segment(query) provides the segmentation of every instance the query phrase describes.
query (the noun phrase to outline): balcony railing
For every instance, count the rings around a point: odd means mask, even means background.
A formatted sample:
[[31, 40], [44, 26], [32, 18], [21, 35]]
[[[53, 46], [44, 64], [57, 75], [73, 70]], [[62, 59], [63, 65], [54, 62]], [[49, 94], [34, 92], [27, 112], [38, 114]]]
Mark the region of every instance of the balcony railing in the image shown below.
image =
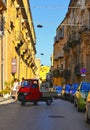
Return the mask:
[[82, 33], [88, 31], [89, 29], [87, 25], [83, 25], [80, 30], [79, 33]]
[[63, 50], [65, 53], [70, 53], [70, 47], [69, 47], [66, 45], [64, 45]]
[[54, 60], [58, 61], [56, 60], [58, 60], [58, 56], [56, 54], [54, 57]]
[[63, 73], [63, 77], [66, 79], [69, 79], [71, 75], [71, 71], [67, 69], [65, 69]]
[[58, 42], [58, 39], [56, 35], [54, 38], [54, 43]]
[[63, 58], [64, 56], [64, 51], [62, 51], [58, 53], [57, 56], [59, 58]]
[[78, 44], [80, 43], [80, 36], [79, 32], [75, 31], [76, 32], [73, 32], [69, 38], [69, 40], [67, 42], [67, 46], [69, 47], [73, 47]]
[[53, 73], [53, 77], [63, 77], [63, 69], [58, 68], [54, 70]]

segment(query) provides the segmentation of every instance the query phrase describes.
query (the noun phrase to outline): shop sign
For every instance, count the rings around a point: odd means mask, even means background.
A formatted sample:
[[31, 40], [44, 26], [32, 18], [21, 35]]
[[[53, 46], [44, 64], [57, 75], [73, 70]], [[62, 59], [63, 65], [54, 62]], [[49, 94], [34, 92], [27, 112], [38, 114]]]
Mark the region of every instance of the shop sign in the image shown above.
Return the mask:
[[14, 58], [12, 60], [12, 72], [14, 75], [17, 71], [17, 60], [18, 59]]

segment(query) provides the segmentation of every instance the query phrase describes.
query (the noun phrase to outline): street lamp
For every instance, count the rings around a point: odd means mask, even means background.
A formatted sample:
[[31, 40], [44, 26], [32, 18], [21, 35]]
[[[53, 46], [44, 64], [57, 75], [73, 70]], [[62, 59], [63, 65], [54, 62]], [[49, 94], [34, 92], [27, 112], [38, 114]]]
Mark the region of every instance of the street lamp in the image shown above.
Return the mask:
[[41, 55], [44, 55], [44, 53], [41, 53]]
[[39, 24], [38, 23], [37, 28], [43, 28], [43, 25]]

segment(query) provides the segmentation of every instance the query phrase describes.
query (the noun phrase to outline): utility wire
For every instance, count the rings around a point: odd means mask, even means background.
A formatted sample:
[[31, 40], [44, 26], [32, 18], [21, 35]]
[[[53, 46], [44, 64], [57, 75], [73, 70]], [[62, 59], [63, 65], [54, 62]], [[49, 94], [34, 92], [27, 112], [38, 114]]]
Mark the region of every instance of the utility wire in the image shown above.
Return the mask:
[[72, 7], [68, 6], [70, 7], [64, 6], [32, 6], [32, 8], [38, 8], [45, 9], [43, 8], [50, 9], [61, 9], [59, 8], [63, 9], [62, 8], [75, 9], [82, 9], [82, 7], [85, 8], [90, 8], [90, 6], [85, 6], [81, 5], [83, 6], [70, 6]]

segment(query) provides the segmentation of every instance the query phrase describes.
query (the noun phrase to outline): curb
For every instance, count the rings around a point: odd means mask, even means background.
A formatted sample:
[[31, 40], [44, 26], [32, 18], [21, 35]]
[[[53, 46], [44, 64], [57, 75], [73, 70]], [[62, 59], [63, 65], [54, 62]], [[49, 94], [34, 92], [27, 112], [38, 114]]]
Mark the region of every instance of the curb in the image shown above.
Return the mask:
[[4, 98], [2, 97], [0, 100], [0, 105], [7, 104], [15, 102], [15, 101], [12, 97]]

